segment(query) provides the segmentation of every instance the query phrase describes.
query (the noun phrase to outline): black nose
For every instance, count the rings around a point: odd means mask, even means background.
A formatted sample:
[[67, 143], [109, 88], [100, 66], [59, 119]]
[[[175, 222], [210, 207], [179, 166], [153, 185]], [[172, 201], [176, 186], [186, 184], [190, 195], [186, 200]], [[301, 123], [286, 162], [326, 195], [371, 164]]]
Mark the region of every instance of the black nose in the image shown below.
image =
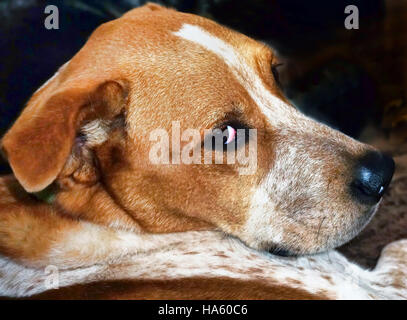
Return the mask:
[[393, 176], [395, 165], [392, 158], [380, 152], [369, 152], [358, 161], [355, 168], [354, 180], [351, 184], [351, 190], [353, 195], [363, 204], [372, 205], [378, 203], [389, 185]]

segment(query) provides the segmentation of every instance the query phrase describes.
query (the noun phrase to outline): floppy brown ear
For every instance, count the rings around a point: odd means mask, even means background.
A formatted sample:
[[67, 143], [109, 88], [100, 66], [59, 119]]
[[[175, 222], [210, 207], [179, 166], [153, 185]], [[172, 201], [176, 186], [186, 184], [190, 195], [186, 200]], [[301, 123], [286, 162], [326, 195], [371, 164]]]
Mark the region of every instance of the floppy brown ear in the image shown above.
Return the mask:
[[89, 82], [85, 85], [77, 85], [59, 90], [51, 94], [45, 90], [34, 96], [29, 102], [21, 115], [2, 140], [3, 150], [17, 179], [28, 192], [37, 192], [43, 190], [53, 182], [61, 171], [71, 152], [78, 130], [85, 122], [97, 119], [111, 119], [121, 112], [124, 107], [124, 100], [127, 93], [123, 82], [117, 81], [106, 81], [102, 83], [93, 83]]

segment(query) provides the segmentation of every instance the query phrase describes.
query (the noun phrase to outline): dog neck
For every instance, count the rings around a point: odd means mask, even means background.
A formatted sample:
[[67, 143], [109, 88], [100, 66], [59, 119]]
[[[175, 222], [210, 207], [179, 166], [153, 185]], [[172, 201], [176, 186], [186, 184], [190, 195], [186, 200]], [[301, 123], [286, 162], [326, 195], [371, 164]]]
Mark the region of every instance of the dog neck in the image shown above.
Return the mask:
[[[388, 298], [399, 299], [407, 296], [406, 290], [401, 287], [389, 286], [383, 287], [381, 282], [394, 276], [389, 268], [394, 262], [390, 252], [383, 256], [376, 269], [372, 271], [364, 270], [349, 261], [339, 253], [334, 251], [310, 257], [292, 258], [282, 258], [250, 249], [234, 238], [227, 237], [217, 232], [187, 232], [175, 234], [144, 236], [121, 232], [114, 246], [107, 248], [111, 253], [115, 251], [116, 255], [106, 262], [94, 263], [90, 265], [75, 266], [55, 261], [53, 266], [58, 274], [57, 285], [59, 294], [69, 293], [76, 284], [90, 284], [86, 289], [87, 293], [92, 292], [91, 287], [96, 286], [101, 281], [115, 282], [123, 288], [123, 282], [127, 281], [133, 292], [111, 293], [115, 298], [136, 297], [140, 288], [136, 285], [146, 281], [184, 281], [188, 283], [206, 283], [218, 279], [224, 287], [234, 281], [241, 281], [242, 288], [256, 287], [260, 292], [260, 298], [289, 299], [295, 298], [316, 299], [384, 299]], [[9, 296], [22, 297], [39, 294], [55, 287], [49, 287], [49, 270], [25, 268], [5, 258], [0, 258], [0, 272], [7, 274], [13, 273], [12, 277], [0, 278], [0, 291]], [[256, 296], [253, 292], [237, 291], [239, 292], [223, 292], [222, 298], [244, 298]], [[155, 298], [154, 290], [150, 290], [144, 298]], [[190, 297], [188, 292], [181, 290], [178, 297]], [[200, 292], [201, 296], [210, 287], [206, 287]], [[72, 241], [79, 241], [74, 239], [78, 235], [72, 235]], [[100, 253], [94, 253], [95, 260]], [[261, 291], [264, 286], [267, 290]]]
[[154, 207], [146, 209], [141, 207], [129, 210], [109, 191], [109, 187], [101, 183], [98, 183], [93, 186], [76, 186], [70, 189], [58, 191], [55, 195], [55, 201], [53, 205], [62, 210], [64, 214], [100, 225], [116, 229], [149, 233], [165, 233], [208, 230], [213, 230], [214, 226], [200, 220], [171, 212]]

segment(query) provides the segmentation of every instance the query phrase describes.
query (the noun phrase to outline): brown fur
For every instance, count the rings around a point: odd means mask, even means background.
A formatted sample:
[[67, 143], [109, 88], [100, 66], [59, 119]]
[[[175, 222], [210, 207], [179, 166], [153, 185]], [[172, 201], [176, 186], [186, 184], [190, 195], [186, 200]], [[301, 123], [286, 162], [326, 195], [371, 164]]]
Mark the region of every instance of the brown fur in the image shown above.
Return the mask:
[[[255, 249], [266, 249], [275, 244], [269, 232], [275, 227], [282, 231], [281, 244], [298, 253], [311, 253], [331, 248], [347, 240], [359, 231], [371, 208], [357, 203], [349, 196], [347, 187], [351, 178], [351, 168], [356, 158], [371, 148], [307, 118], [288, 105], [273, 79], [271, 67], [275, 60], [272, 49], [206, 19], [165, 9], [155, 5], [149, 5], [126, 13], [122, 18], [105, 24], [97, 29], [86, 44], [70, 62], [59, 70], [59, 74], [33, 96], [20, 117], [3, 139], [2, 144], [16, 178], [27, 192], [38, 192], [51, 185], [56, 189], [56, 201], [50, 206], [11, 191], [24, 194], [12, 177], [1, 179], [2, 191], [0, 206], [0, 253], [29, 266], [44, 266], [51, 262], [60, 265], [91, 265], [111, 258], [117, 230], [133, 231], [138, 234], [217, 230], [236, 236]], [[171, 121], [180, 121], [181, 131], [187, 128], [210, 129], [232, 115], [258, 131], [257, 171], [251, 175], [239, 175], [236, 165], [152, 165], [148, 159], [152, 144], [148, 136], [154, 129], [161, 128], [171, 132]], [[275, 106], [264, 92], [259, 93], [263, 105], [259, 106], [247, 89], [255, 84], [239, 80], [235, 72], [245, 74], [238, 66], [230, 67], [216, 54], [174, 35], [185, 23], [197, 26], [231, 46], [260, 80], [265, 92], [277, 98]], [[83, 248], [70, 248], [69, 235], [85, 236], [89, 226], [84, 222], [90, 222], [99, 236], [92, 245], [100, 244], [101, 253], [93, 254], [93, 247], [86, 243]], [[252, 201], [257, 191], [261, 189], [264, 181], [269, 182], [266, 195], [274, 208], [263, 207]], [[266, 296], [286, 298], [288, 293], [296, 298], [307, 297], [301, 291], [272, 288], [274, 293], [261, 289]], [[165, 293], [176, 298], [179, 281], [164, 285], [160, 293], [151, 293], [151, 297], [161, 297]], [[268, 107], [276, 118], [275, 122], [263, 112], [262, 107]], [[141, 293], [158, 284], [144, 283]], [[321, 226], [328, 213], [335, 213], [325, 225]], [[214, 289], [217, 280], [212, 280], [207, 286]], [[224, 297], [222, 291], [213, 297]]]
[[169, 300], [175, 299], [188, 300], [235, 300], [239, 299], [250, 300], [257, 299], [268, 300], [317, 300], [326, 299], [325, 295], [314, 295], [301, 290], [283, 286], [274, 288], [267, 286], [260, 282], [252, 281], [252, 282], [219, 277], [216, 279], [198, 278], [170, 280], [116, 281], [109, 281], [73, 286], [58, 290], [54, 290], [37, 295], [29, 299], [105, 299]]

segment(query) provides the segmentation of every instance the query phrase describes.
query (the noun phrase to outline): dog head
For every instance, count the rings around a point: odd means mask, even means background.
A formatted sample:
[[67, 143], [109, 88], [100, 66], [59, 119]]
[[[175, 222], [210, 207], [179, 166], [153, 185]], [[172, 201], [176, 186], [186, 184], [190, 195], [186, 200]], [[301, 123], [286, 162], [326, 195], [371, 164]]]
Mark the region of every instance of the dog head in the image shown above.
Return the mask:
[[[237, 237], [254, 248], [299, 254], [316, 252], [338, 246], [355, 236], [371, 218], [384, 191], [390, 182], [394, 165], [392, 160], [373, 149], [303, 115], [287, 102], [279, 91], [275, 67], [277, 60], [271, 48], [201, 17], [177, 12], [152, 4], [129, 12], [119, 19], [100, 26], [75, 57], [60, 69], [58, 73], [34, 94], [22, 114], [2, 141], [4, 150], [17, 178], [28, 192], [37, 192], [54, 183], [58, 186], [57, 203], [68, 212], [90, 220], [97, 220], [106, 215], [111, 226], [126, 227], [134, 222], [148, 232], [173, 232], [191, 230], [216, 229]], [[228, 145], [235, 145], [235, 155], [242, 151], [247, 163], [227, 162]], [[209, 146], [204, 143], [216, 139], [216, 132], [222, 136], [222, 143]], [[118, 210], [127, 216], [123, 224], [116, 221]], [[205, 155], [223, 160], [213, 163], [204, 162]], [[167, 155], [167, 160], [157, 163], [155, 155]], [[244, 173], [240, 170], [245, 166], [252, 168]]]

